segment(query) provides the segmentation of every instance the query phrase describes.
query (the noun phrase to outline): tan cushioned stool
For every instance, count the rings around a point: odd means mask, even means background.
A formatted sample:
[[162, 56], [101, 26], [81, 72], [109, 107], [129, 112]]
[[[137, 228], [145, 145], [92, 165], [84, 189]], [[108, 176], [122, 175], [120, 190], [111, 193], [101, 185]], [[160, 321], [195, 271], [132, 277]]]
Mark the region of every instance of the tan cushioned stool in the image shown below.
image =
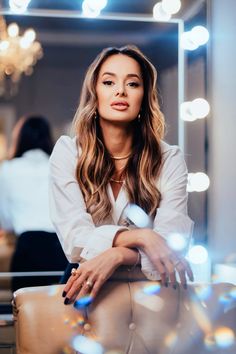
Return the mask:
[[[72, 344], [77, 343], [77, 350], [80, 354], [78, 343], [83, 339], [102, 349], [101, 353], [108, 354], [205, 354], [214, 353], [221, 354], [225, 353], [236, 354], [236, 344], [232, 337], [227, 349], [219, 346], [220, 342], [219, 336], [223, 330], [229, 334], [234, 335], [236, 327], [235, 286], [228, 284], [219, 284], [200, 286], [192, 285], [186, 290], [179, 287], [175, 290], [172, 288], [158, 287], [158, 283], [147, 281], [124, 282], [118, 281], [109, 281], [104, 286], [93, 303], [86, 308], [79, 311], [71, 305], [64, 305], [61, 295], [64, 285], [48, 286], [21, 289], [14, 293], [14, 308], [18, 354], [70, 354], [77, 353]], [[154, 294], [149, 294], [152, 290], [151, 286], [156, 290]], [[98, 354], [91, 349], [91, 354]]]

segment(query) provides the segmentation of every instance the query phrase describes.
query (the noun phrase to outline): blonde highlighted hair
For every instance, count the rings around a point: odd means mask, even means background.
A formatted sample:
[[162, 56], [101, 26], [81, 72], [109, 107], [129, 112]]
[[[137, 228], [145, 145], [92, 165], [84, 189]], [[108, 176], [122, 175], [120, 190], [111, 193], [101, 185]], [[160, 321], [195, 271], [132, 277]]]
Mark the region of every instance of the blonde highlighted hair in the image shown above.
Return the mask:
[[144, 94], [141, 109], [141, 120], [135, 119], [133, 123], [133, 131], [134, 137], [133, 141], [132, 154], [128, 161], [126, 171], [126, 181], [125, 186], [130, 202], [138, 205], [146, 211], [149, 215], [154, 216], [157, 208], [159, 205], [161, 197], [156, 185], [157, 178], [161, 168], [162, 158], [160, 142], [164, 135], [165, 125], [163, 114], [161, 113], [157, 97], [156, 84], [157, 76], [156, 69], [140, 50], [134, 46], [129, 45], [119, 48], [112, 47], [104, 49], [97, 57], [89, 67], [83, 84], [79, 106], [74, 119], [74, 128], [76, 133], [78, 146], [81, 150], [76, 169], [76, 176], [84, 197], [88, 212], [92, 215], [94, 222], [98, 225], [103, 223], [106, 218], [110, 215], [112, 207], [107, 194], [107, 186], [115, 170], [114, 162], [111, 158], [103, 142], [102, 136], [99, 123], [99, 119], [95, 119], [97, 106], [96, 85], [101, 66], [109, 56], [119, 54], [126, 55], [136, 60], [140, 64], [144, 87]]

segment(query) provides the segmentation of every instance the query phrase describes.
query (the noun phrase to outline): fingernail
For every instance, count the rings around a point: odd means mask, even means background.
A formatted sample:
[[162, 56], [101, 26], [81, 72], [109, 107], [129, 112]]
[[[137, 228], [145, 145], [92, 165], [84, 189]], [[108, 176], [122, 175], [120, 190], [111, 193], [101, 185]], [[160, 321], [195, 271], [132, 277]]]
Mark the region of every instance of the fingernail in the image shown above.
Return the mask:
[[186, 289], [187, 289], [187, 284], [183, 284], [183, 288]]
[[165, 287], [168, 287], [168, 282], [165, 282]]
[[64, 291], [63, 290], [62, 297], [65, 297], [67, 293], [68, 292]]
[[173, 284], [173, 289], [177, 290], [175, 289], [177, 289], [177, 285], [175, 284]]
[[66, 297], [64, 301], [65, 306], [66, 305], [69, 304], [70, 300], [70, 299]]

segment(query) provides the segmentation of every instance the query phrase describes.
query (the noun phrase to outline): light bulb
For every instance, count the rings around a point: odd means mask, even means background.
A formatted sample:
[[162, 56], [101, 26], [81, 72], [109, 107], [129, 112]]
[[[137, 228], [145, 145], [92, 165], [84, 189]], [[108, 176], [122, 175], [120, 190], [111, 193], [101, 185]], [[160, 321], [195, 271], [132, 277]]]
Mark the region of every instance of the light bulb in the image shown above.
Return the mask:
[[36, 38], [36, 34], [34, 30], [32, 29], [27, 29], [24, 34], [24, 38], [26, 38], [31, 44]]
[[155, 4], [153, 8], [153, 15], [154, 19], [155, 19], [159, 21], [166, 21], [170, 20], [171, 16], [171, 15], [165, 12], [162, 7], [162, 3], [160, 2], [159, 2]]
[[100, 11], [105, 8], [107, 4], [107, 0], [85, 0], [87, 3], [90, 9], [94, 11]]
[[171, 14], [169, 15], [175, 14], [180, 10], [181, 6], [181, 1], [179, 0], [162, 0], [162, 7], [164, 11], [168, 14]]
[[209, 33], [207, 29], [203, 26], [196, 26], [192, 28], [191, 33], [191, 38], [192, 42], [197, 44], [198, 46], [203, 45], [207, 43], [209, 39]]
[[190, 105], [190, 111], [193, 116], [199, 119], [204, 118], [209, 114], [210, 110], [210, 106], [208, 102], [204, 99], [202, 98], [197, 98], [192, 101]]
[[89, 3], [86, 1], [84, 1], [82, 5], [83, 16], [93, 18], [98, 17], [100, 13], [100, 10], [99, 9], [93, 10], [95, 9], [90, 8]]
[[17, 37], [19, 33], [19, 28], [17, 24], [16, 23], [12, 23], [8, 26], [7, 31], [9, 36], [12, 37]]
[[189, 31], [187, 32], [182, 33], [180, 40], [180, 44], [183, 49], [188, 50], [194, 50], [198, 48], [198, 44], [194, 43], [192, 40], [191, 36], [191, 32]]
[[195, 121], [196, 119], [195, 115], [194, 117], [193, 115], [191, 111], [190, 112], [191, 103], [193, 102], [189, 101], [184, 101], [186, 102], [181, 103], [180, 108], [180, 118], [185, 121]]

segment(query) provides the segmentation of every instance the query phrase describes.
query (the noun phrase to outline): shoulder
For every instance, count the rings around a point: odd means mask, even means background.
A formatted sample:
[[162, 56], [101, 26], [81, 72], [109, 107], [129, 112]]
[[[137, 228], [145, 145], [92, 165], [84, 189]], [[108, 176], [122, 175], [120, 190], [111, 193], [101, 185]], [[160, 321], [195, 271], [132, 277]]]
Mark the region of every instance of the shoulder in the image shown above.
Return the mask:
[[175, 145], [170, 145], [167, 143], [163, 141], [161, 141], [162, 159], [163, 159], [162, 166], [162, 174], [172, 174], [173, 172], [178, 170], [181, 173], [186, 173], [187, 169], [185, 161], [184, 155], [179, 146]]
[[181, 151], [179, 147], [180, 146], [175, 145], [171, 145], [166, 142], [162, 140], [161, 139], [161, 143], [160, 144], [163, 158], [166, 158], [167, 156], [174, 155], [180, 153], [181, 153]]
[[72, 138], [68, 136], [62, 135], [57, 141], [55, 145], [53, 150], [52, 155], [57, 153], [61, 153], [70, 154], [77, 156], [78, 151], [77, 148], [76, 141], [76, 137]]
[[50, 157], [50, 165], [60, 165], [58, 164], [64, 165], [64, 167], [71, 165], [75, 166], [78, 154], [78, 150], [75, 137], [73, 138], [64, 135], [59, 138], [56, 143]]

